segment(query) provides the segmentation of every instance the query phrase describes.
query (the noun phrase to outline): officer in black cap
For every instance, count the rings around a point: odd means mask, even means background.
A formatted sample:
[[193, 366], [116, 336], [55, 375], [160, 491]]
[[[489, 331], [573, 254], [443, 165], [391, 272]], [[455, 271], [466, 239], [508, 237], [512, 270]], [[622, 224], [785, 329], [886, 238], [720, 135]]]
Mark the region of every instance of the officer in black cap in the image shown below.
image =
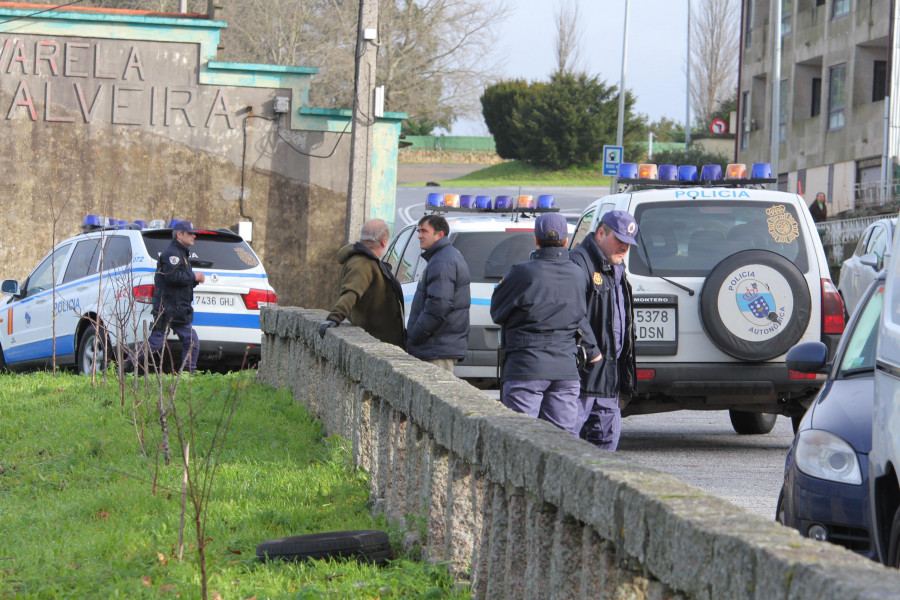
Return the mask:
[[154, 279], [154, 294], [152, 300], [152, 312], [153, 318], [152, 331], [148, 340], [151, 352], [155, 355], [162, 351], [169, 328], [176, 334], [182, 345], [182, 360], [179, 368], [195, 372], [199, 350], [199, 338], [192, 326], [193, 316], [193, 288], [205, 281], [205, 275], [200, 272], [194, 272], [189, 261], [190, 249], [195, 243], [197, 232], [190, 221], [178, 221], [173, 228], [173, 239], [169, 246], [160, 254]]

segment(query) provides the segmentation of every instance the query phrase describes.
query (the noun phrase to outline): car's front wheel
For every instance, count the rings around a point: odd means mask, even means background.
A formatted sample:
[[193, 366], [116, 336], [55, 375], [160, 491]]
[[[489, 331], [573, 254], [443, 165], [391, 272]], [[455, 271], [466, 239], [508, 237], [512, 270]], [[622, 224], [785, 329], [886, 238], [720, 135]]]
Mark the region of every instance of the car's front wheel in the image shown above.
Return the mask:
[[738, 434], [745, 435], [751, 435], [766, 434], [772, 431], [775, 425], [777, 418], [777, 414], [730, 410], [729, 413], [731, 422], [734, 429]]
[[81, 337], [78, 347], [76, 357], [76, 367], [79, 374], [89, 375], [104, 370], [107, 365], [107, 352], [110, 348], [108, 340], [104, 335], [98, 335], [97, 328], [93, 325], [88, 325]]
[[887, 565], [897, 568], [900, 568], [900, 508], [898, 508], [894, 516], [889, 539], [889, 548]]

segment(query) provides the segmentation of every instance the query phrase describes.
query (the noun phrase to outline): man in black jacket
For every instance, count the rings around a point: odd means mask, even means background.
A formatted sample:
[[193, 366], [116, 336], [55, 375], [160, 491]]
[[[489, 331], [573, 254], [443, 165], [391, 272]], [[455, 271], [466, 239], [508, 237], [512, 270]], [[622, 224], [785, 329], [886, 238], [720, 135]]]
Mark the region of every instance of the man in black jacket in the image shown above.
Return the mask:
[[491, 302], [491, 316], [494, 322], [501, 325], [506, 357], [503, 368], [501, 401], [509, 408], [550, 422], [578, 436], [582, 423], [582, 407], [579, 397], [579, 377], [576, 362], [576, 334], [583, 333], [582, 344], [588, 359], [599, 358], [595, 341], [586, 317], [586, 282], [580, 269], [569, 260], [567, 246], [567, 222], [559, 213], [546, 213], [536, 219], [534, 233], [538, 249], [531, 255], [531, 260], [515, 264], [494, 290]]
[[581, 437], [603, 449], [616, 450], [619, 441], [621, 426], [621, 414], [618, 397], [620, 393], [633, 395], [636, 391], [635, 333], [633, 323], [632, 290], [625, 274], [624, 260], [631, 245], [636, 244], [637, 225], [633, 217], [626, 211], [614, 210], [602, 215], [597, 231], [588, 236], [570, 255], [571, 260], [581, 268], [581, 276], [587, 283], [587, 314], [603, 357], [581, 373], [581, 394], [584, 422], [581, 432]]
[[452, 372], [454, 364], [466, 356], [470, 319], [469, 314], [470, 300], [470, 277], [468, 267], [460, 252], [450, 244], [448, 222], [441, 215], [425, 215], [418, 223], [418, 237], [423, 258], [427, 261], [427, 266], [416, 290], [409, 313], [407, 328], [407, 350], [411, 355]]
[[154, 289], [152, 314], [154, 319], [148, 342], [151, 351], [155, 356], [162, 350], [169, 328], [176, 334], [182, 345], [182, 360], [180, 368], [195, 372], [199, 350], [199, 338], [192, 326], [193, 316], [193, 288], [205, 281], [205, 275], [200, 272], [194, 273], [189, 261], [191, 247], [195, 242], [197, 234], [190, 221], [178, 221], [173, 228], [173, 240], [160, 254], [154, 279]]

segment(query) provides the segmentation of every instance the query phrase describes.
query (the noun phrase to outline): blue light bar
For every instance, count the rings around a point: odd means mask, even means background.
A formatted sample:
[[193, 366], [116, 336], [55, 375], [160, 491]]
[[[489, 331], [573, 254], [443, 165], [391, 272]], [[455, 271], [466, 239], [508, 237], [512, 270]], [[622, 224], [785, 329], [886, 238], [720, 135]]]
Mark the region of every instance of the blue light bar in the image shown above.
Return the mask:
[[136, 220], [135, 219], [134, 224], [138, 225], [141, 229], [146, 229], [147, 227], [147, 221], [143, 220]]
[[429, 193], [427, 197], [426, 206], [429, 207], [443, 207], [443, 193]]
[[495, 209], [513, 209], [513, 200], [512, 196], [506, 195], [498, 195], [495, 200]]
[[700, 176], [700, 180], [705, 181], [716, 181], [722, 179], [722, 170], [721, 165], [703, 165]]
[[677, 169], [676, 165], [660, 165], [658, 169], [658, 180], [677, 180]]
[[618, 178], [623, 179], [633, 179], [637, 178], [638, 174], [638, 168], [636, 163], [620, 163], [618, 171]]
[[553, 195], [538, 195], [538, 208], [555, 208], [555, 199]]
[[475, 204], [475, 195], [460, 195], [459, 198], [461, 208], [474, 208]]
[[478, 195], [475, 199], [475, 207], [479, 209], [485, 209], [490, 210], [492, 207], [492, 200], [490, 196], [482, 195]]
[[687, 181], [692, 182], [698, 180], [698, 171], [696, 165], [684, 165], [678, 167], [678, 181]]
[[768, 179], [772, 178], [772, 171], [770, 163], [753, 163], [751, 171], [750, 179]]
[[88, 229], [102, 226], [102, 218], [98, 215], [86, 215], [83, 220], [82, 229]]

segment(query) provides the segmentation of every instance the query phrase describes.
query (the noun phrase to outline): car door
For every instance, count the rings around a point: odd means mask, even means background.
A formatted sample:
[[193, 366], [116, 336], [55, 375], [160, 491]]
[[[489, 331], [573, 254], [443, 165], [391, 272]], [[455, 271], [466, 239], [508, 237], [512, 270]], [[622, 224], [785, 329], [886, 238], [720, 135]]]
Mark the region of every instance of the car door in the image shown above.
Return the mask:
[[882, 223], [878, 223], [873, 226], [871, 234], [868, 238], [863, 253], [860, 257], [852, 276], [851, 306], [855, 309], [863, 294], [882, 267], [887, 241], [887, 233]]
[[[4, 349], [6, 363], [40, 363], [50, 359], [54, 352], [53, 342], [54, 328], [58, 338], [69, 334], [66, 327], [69, 304], [62, 296], [61, 291], [54, 288], [62, 281], [64, 270], [72, 244], [64, 244], [46, 257], [28, 277], [19, 296], [8, 305], [6, 313], [8, 344]], [[70, 353], [61, 342], [56, 350], [57, 355]]]

